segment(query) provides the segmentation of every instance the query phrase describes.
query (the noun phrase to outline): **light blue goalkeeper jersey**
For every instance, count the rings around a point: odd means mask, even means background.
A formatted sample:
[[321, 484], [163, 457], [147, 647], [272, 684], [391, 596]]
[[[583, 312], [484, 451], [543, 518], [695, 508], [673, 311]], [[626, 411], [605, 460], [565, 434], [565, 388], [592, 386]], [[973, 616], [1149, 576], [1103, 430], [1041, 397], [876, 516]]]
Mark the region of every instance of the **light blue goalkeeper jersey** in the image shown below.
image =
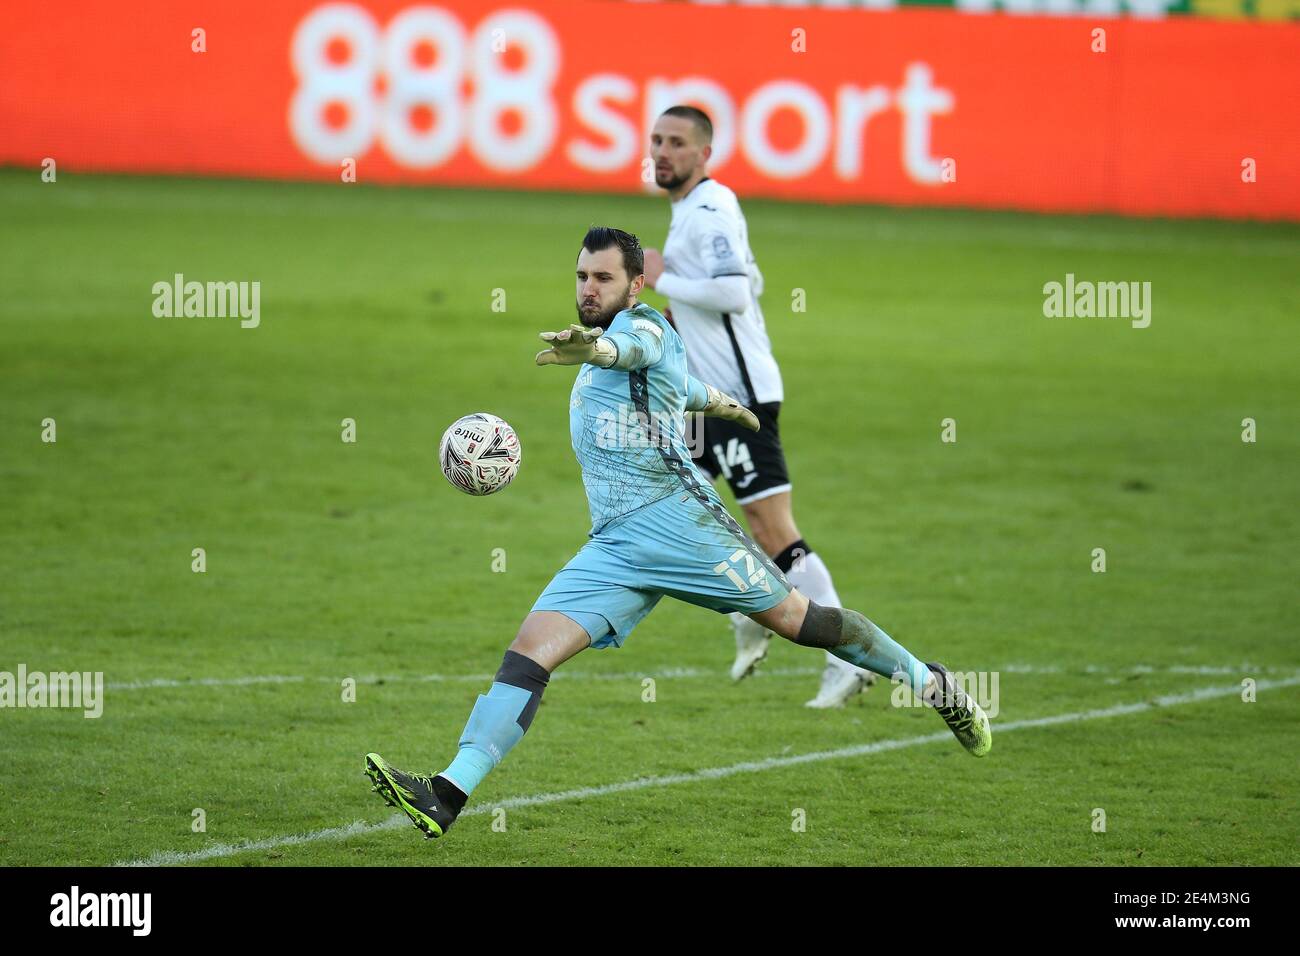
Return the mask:
[[698, 484], [709, 496], [718, 497], [707, 479], [696, 470], [683, 438], [685, 409], [703, 407], [704, 387], [689, 376], [683, 341], [661, 313], [642, 302], [617, 314], [604, 336], [618, 346], [622, 364], [632, 364], [631, 370], [582, 365], [571, 392], [570, 425], [572, 446], [579, 463], [588, 500], [594, 535], [610, 522], [683, 489], [682, 471], [689, 472], [688, 484]]

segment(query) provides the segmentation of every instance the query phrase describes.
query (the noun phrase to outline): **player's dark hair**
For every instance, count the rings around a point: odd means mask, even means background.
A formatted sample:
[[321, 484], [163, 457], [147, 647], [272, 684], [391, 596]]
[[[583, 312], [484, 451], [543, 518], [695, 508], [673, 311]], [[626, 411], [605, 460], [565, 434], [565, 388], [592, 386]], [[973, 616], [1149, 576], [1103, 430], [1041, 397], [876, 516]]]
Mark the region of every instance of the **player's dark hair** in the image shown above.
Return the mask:
[[592, 226], [588, 231], [583, 241], [583, 248], [590, 252], [597, 252], [616, 246], [621, 252], [623, 264], [629, 280], [634, 279], [644, 272], [644, 255], [642, 247], [636, 235], [611, 227]]
[[713, 136], [713, 125], [708, 115], [703, 111], [695, 107], [686, 105], [674, 105], [664, 111], [661, 115], [678, 117], [692, 121], [701, 132], [706, 144], [711, 144]]

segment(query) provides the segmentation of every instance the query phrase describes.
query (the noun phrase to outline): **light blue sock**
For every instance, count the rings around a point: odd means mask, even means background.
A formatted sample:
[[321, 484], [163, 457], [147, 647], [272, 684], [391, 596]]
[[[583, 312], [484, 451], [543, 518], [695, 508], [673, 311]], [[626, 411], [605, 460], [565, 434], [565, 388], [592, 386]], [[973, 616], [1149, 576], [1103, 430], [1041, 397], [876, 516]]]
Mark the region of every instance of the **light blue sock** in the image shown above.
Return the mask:
[[523, 736], [539, 707], [541, 695], [549, 678], [549, 672], [532, 660], [512, 651], [507, 651], [501, 668], [487, 694], [478, 697], [460, 739], [458, 753], [451, 763], [441, 774], [468, 796]]
[[467, 795], [477, 786], [523, 736], [524, 730], [517, 721], [532, 698], [531, 692], [525, 689], [494, 681], [486, 695], [478, 697], [459, 742], [458, 754], [442, 775], [452, 782]]
[[842, 638], [848, 638], [844, 643], [827, 648], [832, 654], [850, 663], [891, 679], [899, 674], [918, 696], [930, 678], [930, 669], [863, 615], [850, 609], [842, 609]]

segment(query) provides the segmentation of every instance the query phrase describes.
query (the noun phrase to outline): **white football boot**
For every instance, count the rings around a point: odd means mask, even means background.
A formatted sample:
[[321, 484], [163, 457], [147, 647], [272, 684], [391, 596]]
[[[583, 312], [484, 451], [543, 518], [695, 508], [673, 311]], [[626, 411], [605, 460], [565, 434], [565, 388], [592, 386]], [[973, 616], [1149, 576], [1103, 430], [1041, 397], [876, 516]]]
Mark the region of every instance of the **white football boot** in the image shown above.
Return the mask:
[[771, 639], [772, 633], [746, 616], [734, 611], [730, 616], [736, 639], [736, 656], [731, 668], [731, 677], [733, 681], [739, 681], [750, 675], [759, 663], [766, 657]]
[[843, 706], [850, 697], [862, 692], [875, 682], [876, 674], [860, 669], [842, 660], [827, 652], [827, 662], [823, 672], [820, 689], [816, 697], [806, 702], [805, 707], [823, 709]]

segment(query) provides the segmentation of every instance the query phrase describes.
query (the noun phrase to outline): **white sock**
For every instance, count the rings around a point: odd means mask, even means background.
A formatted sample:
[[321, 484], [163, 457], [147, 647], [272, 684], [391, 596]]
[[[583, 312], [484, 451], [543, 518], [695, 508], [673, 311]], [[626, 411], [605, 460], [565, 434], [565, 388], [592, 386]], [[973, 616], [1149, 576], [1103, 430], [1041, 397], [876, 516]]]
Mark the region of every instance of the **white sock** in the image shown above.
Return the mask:
[[[786, 574], [787, 579], [801, 592], [811, 600], [822, 606], [829, 607], [842, 607], [829, 571], [817, 552], [810, 552], [796, 558], [792, 567]], [[865, 677], [870, 673], [857, 667], [826, 651], [827, 663], [839, 669], [857, 672]]]

